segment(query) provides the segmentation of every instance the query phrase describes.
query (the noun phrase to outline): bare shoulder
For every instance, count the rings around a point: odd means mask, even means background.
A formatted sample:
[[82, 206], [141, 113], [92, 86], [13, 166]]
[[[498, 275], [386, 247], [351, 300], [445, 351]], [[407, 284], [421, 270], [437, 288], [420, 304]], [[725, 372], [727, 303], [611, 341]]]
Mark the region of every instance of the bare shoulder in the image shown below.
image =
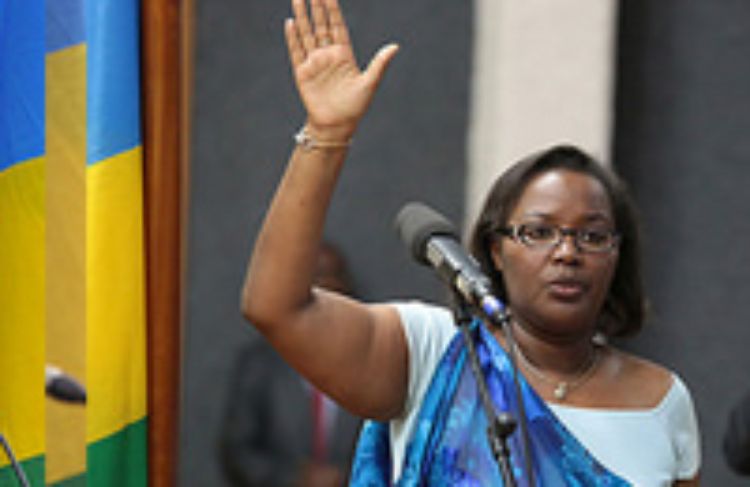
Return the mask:
[[619, 361], [623, 373], [636, 375], [638, 378], [650, 381], [656, 381], [668, 386], [671, 385], [673, 374], [669, 369], [664, 366], [653, 361], [616, 348], [610, 348], [612, 355]]
[[618, 384], [617, 389], [622, 393], [621, 397], [629, 408], [651, 408], [657, 406], [667, 394], [672, 386], [674, 379], [674, 374], [667, 368], [655, 362], [618, 349], [609, 347], [607, 351], [607, 359], [605, 367], [608, 378]]

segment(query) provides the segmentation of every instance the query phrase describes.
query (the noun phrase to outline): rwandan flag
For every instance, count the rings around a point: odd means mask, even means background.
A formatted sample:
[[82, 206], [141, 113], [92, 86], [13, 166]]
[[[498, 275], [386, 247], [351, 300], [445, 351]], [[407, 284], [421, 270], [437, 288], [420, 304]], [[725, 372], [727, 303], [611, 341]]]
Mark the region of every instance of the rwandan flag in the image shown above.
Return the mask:
[[[45, 76], [44, 5], [39, 2], [24, 0], [1, 0], [0, 5], [0, 433], [8, 441], [24, 464], [28, 476], [35, 485], [43, 485], [45, 432], [44, 423], [45, 257], [45, 148], [44, 125]], [[5, 452], [0, 450], [0, 485], [13, 485]]]
[[[0, 432], [9, 441], [33, 485], [146, 486], [146, 333], [139, 70], [139, 2], [135, 0], [0, 0], [0, 243]], [[87, 405], [65, 404], [45, 397], [45, 367], [56, 366], [86, 386]], [[15, 485], [7, 457], [0, 452], [0, 485]]]

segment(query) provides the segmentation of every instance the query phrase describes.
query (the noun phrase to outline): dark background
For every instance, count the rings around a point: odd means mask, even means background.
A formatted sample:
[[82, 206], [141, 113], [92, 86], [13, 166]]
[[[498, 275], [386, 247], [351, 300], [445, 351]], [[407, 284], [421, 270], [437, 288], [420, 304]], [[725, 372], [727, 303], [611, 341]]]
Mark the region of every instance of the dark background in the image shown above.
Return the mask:
[[[743, 305], [750, 300], [750, 199], [747, 195], [750, 179], [750, 62], [750, 1], [628, 0], [621, 7], [614, 155], [616, 167], [629, 179], [644, 216], [648, 289], [652, 298], [652, 320], [643, 335], [626, 345], [675, 369], [689, 385], [697, 403], [704, 436], [704, 484], [738, 487], [743, 482], [729, 473], [720, 456], [719, 439], [729, 405], [750, 385], [750, 359], [744, 349], [750, 342], [750, 314]], [[235, 354], [243, 344], [258, 337], [239, 315], [239, 295], [246, 263], [263, 216], [303, 118], [287, 62], [281, 27], [289, 9], [286, 1], [228, 0], [197, 3], [196, 67], [187, 308], [181, 450], [180, 486], [224, 485], [217, 461], [218, 426], [231, 392], [226, 388]], [[406, 201], [421, 199], [463, 225], [468, 94], [471, 71], [472, 2], [385, 1], [377, 2], [346, 2], [345, 10], [361, 65], [385, 42], [398, 41], [402, 47], [359, 130], [332, 205], [326, 233], [348, 253], [359, 295], [366, 300], [414, 297], [441, 301], [443, 292], [430, 272], [413, 264], [392, 229], [392, 218]]]
[[721, 439], [729, 407], [750, 387], [750, 231], [750, 23], [750, 2], [738, 0], [700, 1], [621, 1], [618, 84], [614, 156], [617, 167], [630, 183], [644, 219], [646, 280], [652, 303], [650, 326], [631, 345], [636, 350], [673, 368], [686, 380], [694, 396], [703, 433], [704, 484], [711, 486], [749, 485], [750, 479], [741, 480], [729, 473], [721, 455]]

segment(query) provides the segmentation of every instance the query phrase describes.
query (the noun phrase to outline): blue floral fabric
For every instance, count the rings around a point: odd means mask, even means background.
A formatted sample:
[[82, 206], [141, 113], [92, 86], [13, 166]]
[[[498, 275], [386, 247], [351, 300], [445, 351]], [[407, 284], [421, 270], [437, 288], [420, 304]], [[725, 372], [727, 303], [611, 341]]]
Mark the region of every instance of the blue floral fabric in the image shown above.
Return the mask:
[[[491, 452], [486, 434], [488, 422], [480, 401], [477, 385], [468, 362], [468, 354], [461, 334], [457, 332], [439, 363], [424, 398], [404, 458], [400, 477], [392, 484], [390, 447], [388, 423], [367, 421], [361, 433], [352, 470], [350, 486], [380, 487], [394, 485], [401, 487], [422, 486], [502, 486], [503, 482], [499, 468]], [[631, 484], [603, 468], [560, 422], [525, 380], [519, 376], [527, 418], [536, 487], [619, 487]], [[511, 364], [507, 354], [478, 320], [471, 324], [481, 367], [492, 399], [498, 411], [507, 411], [517, 418], [518, 411]], [[518, 487], [532, 487], [524, 471], [524, 459], [520, 428], [509, 439], [512, 468]]]

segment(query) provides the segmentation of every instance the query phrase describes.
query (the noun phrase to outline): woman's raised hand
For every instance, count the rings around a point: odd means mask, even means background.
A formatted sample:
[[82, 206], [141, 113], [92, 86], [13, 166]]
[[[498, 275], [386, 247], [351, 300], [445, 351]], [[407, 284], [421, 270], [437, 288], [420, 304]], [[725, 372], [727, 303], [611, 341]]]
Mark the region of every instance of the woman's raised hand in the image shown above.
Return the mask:
[[308, 114], [307, 126], [312, 133], [324, 140], [348, 140], [352, 135], [359, 121], [364, 114], [388, 65], [398, 50], [397, 44], [389, 44], [380, 49], [363, 72], [359, 69], [353, 51], [348, 31], [337, 0], [309, 0], [309, 15], [305, 0], [292, 0], [294, 18], [286, 19], [285, 34], [296, 85]]

